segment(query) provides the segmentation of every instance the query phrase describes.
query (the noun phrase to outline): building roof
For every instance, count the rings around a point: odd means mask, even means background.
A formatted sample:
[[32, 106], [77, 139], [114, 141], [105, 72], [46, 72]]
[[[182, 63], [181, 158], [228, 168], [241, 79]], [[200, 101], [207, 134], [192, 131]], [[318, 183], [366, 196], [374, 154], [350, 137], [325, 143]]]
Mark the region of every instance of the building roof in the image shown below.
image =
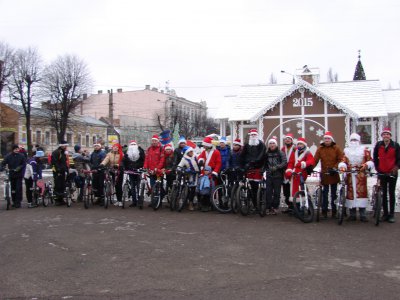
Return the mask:
[[[83, 124], [87, 125], [98, 126], [106, 127], [109, 126], [105, 123], [92, 117], [88, 116], [78, 115], [74, 114], [70, 114], [70, 119], [73, 121]], [[31, 116], [33, 117], [46, 118], [50, 118], [50, 112], [46, 109], [34, 107], [32, 107], [31, 110]], [[24, 114], [24, 111], [21, 105], [12, 104], [10, 103], [2, 103], [21, 114]]]
[[228, 118], [232, 121], [248, 120], [254, 121], [271, 109], [286, 98], [294, 93], [299, 87], [303, 87], [330, 103], [351, 116], [357, 118], [387, 116], [387, 113], [382, 90], [379, 80], [370, 80], [324, 83], [312, 85], [298, 77], [296, 84], [280, 84], [260, 85], [242, 86], [237, 96], [229, 99], [229, 104], [225, 104], [217, 114], [217, 118]]
[[400, 113], [400, 89], [393, 89], [389, 90], [383, 90], [383, 95], [387, 111], [390, 114], [395, 114]]

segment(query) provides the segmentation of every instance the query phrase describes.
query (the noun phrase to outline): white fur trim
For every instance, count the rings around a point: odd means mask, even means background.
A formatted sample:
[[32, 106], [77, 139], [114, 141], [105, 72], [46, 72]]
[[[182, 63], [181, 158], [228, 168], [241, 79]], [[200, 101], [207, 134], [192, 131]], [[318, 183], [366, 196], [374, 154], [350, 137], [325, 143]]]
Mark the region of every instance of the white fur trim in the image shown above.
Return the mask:
[[293, 170], [292, 169], [288, 169], [284, 172], [293, 172]]
[[212, 175], [213, 174], [217, 176], [218, 176], [218, 173], [214, 171], [212, 171]]
[[339, 170], [340, 169], [343, 168], [346, 170], [347, 170], [347, 166], [344, 162], [340, 162], [338, 165]]
[[306, 167], [306, 163], [307, 162], [303, 161], [301, 163], [301, 169], [305, 169]]
[[367, 161], [366, 163], [369, 169], [373, 169], [374, 168], [374, 164], [372, 160], [371, 161]]
[[346, 204], [345, 204], [347, 208], [366, 208], [368, 204], [368, 198], [360, 198], [352, 200], [346, 199]]
[[212, 147], [212, 144], [211, 143], [207, 143], [203, 141], [202, 144], [202, 146], [211, 147]]

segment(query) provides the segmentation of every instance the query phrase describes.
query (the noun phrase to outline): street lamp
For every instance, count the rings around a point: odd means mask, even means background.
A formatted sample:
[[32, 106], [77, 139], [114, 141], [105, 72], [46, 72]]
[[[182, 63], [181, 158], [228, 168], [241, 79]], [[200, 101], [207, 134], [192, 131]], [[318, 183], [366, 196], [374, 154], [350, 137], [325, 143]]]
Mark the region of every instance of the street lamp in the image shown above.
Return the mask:
[[281, 70], [281, 73], [285, 73], [286, 74], [291, 75], [293, 80], [292, 83], [295, 84], [295, 75], [294, 75], [290, 73], [285, 71], [286, 70]]

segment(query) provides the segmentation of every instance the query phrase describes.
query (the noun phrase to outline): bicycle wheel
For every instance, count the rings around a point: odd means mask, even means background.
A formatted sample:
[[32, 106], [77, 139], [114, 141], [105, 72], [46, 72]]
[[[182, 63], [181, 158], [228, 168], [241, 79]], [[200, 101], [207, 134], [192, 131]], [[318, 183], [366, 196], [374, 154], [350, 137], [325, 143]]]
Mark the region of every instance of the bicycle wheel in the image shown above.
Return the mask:
[[299, 191], [297, 192], [296, 192], [293, 198], [293, 207], [295, 214], [301, 221], [305, 223], [309, 223], [313, 221], [314, 213], [314, 208], [313, 204], [311, 200], [311, 196], [307, 193], [307, 198], [308, 208], [306, 205], [306, 201], [305, 192], [303, 191]]
[[244, 216], [246, 216], [249, 214], [250, 210], [250, 201], [252, 201], [248, 198], [251, 197], [251, 194], [249, 190], [244, 186], [240, 186], [237, 190], [237, 199], [240, 213]]
[[170, 194], [169, 199], [170, 197], [170, 210], [173, 211], [176, 209], [176, 205], [177, 191], [178, 190], [176, 185], [174, 184], [171, 188]]
[[128, 201], [129, 197], [130, 188], [129, 190], [129, 184], [130, 183], [126, 182], [123, 187], [122, 198], [122, 208], [125, 208], [125, 203]]
[[320, 216], [322, 200], [322, 191], [321, 187], [317, 187], [316, 191], [315, 192], [315, 203], [316, 217], [316, 221], [319, 222], [320, 220]]
[[83, 200], [85, 209], [88, 209], [90, 204], [89, 202], [90, 202], [89, 188], [88, 187], [86, 183], [85, 186], [82, 188], [84, 189], [83, 194]]
[[177, 208], [178, 212], [181, 212], [182, 210], [186, 205], [187, 201], [188, 191], [189, 187], [188, 186], [184, 186], [183, 189], [178, 197], [177, 202]]
[[239, 212], [239, 208], [237, 198], [237, 193], [238, 185], [233, 185], [231, 192], [231, 196], [230, 198], [232, 211], [235, 215], [236, 214]]
[[71, 207], [72, 200], [71, 195], [70, 187], [66, 187], [65, 198], [65, 202], [66, 200], [67, 207]]
[[110, 182], [106, 182], [104, 185], [104, 195], [103, 193], [104, 199], [104, 208], [107, 209], [111, 203], [112, 192], [111, 188], [111, 184]]
[[342, 187], [340, 190], [339, 195], [337, 213], [338, 221], [338, 225], [341, 225], [343, 222], [346, 209], [345, 204], [346, 199], [345, 194], [345, 189]]
[[140, 187], [138, 201], [138, 205], [139, 209], [143, 209], [144, 202], [144, 198], [146, 186], [146, 183], [142, 181], [140, 184]]
[[230, 200], [228, 196], [227, 195], [226, 187], [223, 185], [219, 185], [214, 188], [214, 189], [211, 195], [211, 201], [212, 205], [218, 212], [223, 213], [228, 213], [232, 210], [230, 204]]
[[153, 210], [158, 210], [161, 205], [161, 184], [158, 180], [154, 185], [152, 189], [151, 196], [151, 202]]
[[380, 190], [377, 190], [375, 194], [375, 208], [374, 213], [375, 223], [376, 227], [377, 225], [378, 227], [381, 220], [382, 199], [382, 194]]
[[257, 192], [257, 207], [260, 217], [265, 217], [266, 215], [266, 205], [265, 192], [265, 188], [259, 187], [258, 191]]
[[10, 188], [10, 185], [6, 185], [8, 184], [6, 182], [5, 191], [5, 199], [7, 203], [6, 208], [6, 210], [10, 210], [11, 206]]

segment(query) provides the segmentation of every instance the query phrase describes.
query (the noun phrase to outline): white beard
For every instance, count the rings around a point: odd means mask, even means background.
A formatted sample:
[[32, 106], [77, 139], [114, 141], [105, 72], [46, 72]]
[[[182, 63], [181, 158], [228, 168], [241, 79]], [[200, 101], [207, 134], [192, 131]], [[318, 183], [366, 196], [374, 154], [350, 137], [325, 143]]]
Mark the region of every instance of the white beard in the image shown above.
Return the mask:
[[130, 160], [135, 161], [137, 161], [139, 159], [140, 155], [138, 147], [138, 145], [130, 145], [128, 148], [127, 154]]
[[257, 138], [259, 137], [250, 137], [249, 140], [249, 145], [252, 146], [257, 146], [260, 142], [261, 141]]
[[360, 146], [359, 144], [353, 144], [355, 145], [351, 145], [343, 150], [346, 156], [349, 160], [349, 163], [352, 165], [361, 165], [364, 159], [364, 146]]

